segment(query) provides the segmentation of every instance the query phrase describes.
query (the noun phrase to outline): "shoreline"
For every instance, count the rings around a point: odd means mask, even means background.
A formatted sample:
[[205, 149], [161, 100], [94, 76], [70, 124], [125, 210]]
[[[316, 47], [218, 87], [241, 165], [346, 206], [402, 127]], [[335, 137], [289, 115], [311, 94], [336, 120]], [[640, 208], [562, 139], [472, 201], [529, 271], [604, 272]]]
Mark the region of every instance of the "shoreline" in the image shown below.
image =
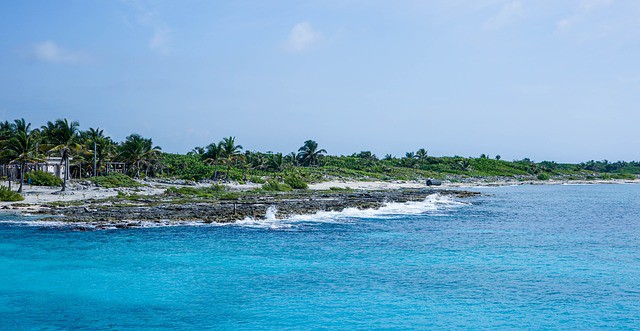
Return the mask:
[[462, 198], [482, 195], [478, 192], [454, 190], [407, 189], [380, 191], [348, 191], [340, 192], [310, 191], [287, 193], [263, 193], [259, 195], [244, 197], [234, 200], [201, 201], [195, 200], [182, 203], [176, 203], [172, 201], [151, 200], [138, 204], [93, 203], [76, 206], [45, 206], [32, 214], [44, 216], [37, 221], [44, 222], [60, 222], [80, 228], [88, 228], [102, 229], [139, 227], [151, 224], [164, 225], [199, 224], [227, 224], [245, 220], [287, 219], [296, 216], [312, 215], [319, 212], [342, 212], [348, 209], [375, 210], [385, 206], [389, 203], [421, 202], [434, 195]]
[[[75, 183], [69, 191], [64, 193], [53, 187], [23, 187], [25, 200], [17, 202], [0, 202], [0, 213], [26, 216], [41, 215], [40, 222], [61, 222], [65, 224], [88, 225], [98, 228], [117, 228], [141, 226], [145, 222], [179, 225], [189, 222], [210, 223], [230, 223], [249, 218], [263, 220], [269, 207], [273, 207], [277, 212], [274, 216], [285, 218], [294, 215], [307, 215], [322, 211], [342, 211], [348, 208], [369, 209], [378, 209], [388, 202], [424, 201], [429, 195], [437, 194], [465, 198], [481, 194], [477, 192], [463, 190], [468, 189], [522, 185], [562, 185], [639, 184], [640, 180], [550, 180], [544, 181], [486, 180], [476, 179], [469, 182], [445, 182], [442, 186], [428, 187], [423, 182], [407, 181], [332, 181], [310, 184], [308, 190], [288, 192], [263, 192], [227, 200], [185, 199], [168, 199], [164, 192], [168, 187], [207, 187], [212, 184], [183, 185], [160, 182], [141, 181], [145, 186], [138, 188], [119, 188], [113, 189], [85, 186]], [[258, 185], [245, 184], [235, 185], [226, 185], [228, 192], [248, 193]], [[136, 196], [136, 200], [129, 200], [129, 195]]]

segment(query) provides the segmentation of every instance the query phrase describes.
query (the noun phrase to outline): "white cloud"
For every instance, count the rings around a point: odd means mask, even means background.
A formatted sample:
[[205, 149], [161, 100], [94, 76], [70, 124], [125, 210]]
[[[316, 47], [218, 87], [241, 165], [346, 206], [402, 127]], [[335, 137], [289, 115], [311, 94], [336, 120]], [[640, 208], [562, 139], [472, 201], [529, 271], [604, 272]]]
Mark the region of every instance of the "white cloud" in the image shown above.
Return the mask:
[[498, 29], [507, 26], [511, 24], [520, 17], [523, 13], [523, 4], [519, 1], [511, 1], [511, 2], [504, 4], [498, 14], [485, 21], [484, 27], [488, 29]]
[[607, 7], [614, 3], [614, 0], [583, 0], [574, 15], [562, 19], [557, 22], [557, 26], [558, 30], [566, 30], [572, 27], [581, 21], [585, 20], [588, 15], [592, 12], [600, 8]]
[[30, 50], [30, 55], [40, 61], [54, 63], [75, 64], [85, 62], [88, 60], [88, 56], [81, 52], [70, 51], [60, 46], [52, 41], [45, 41], [33, 45]]
[[155, 11], [146, 11], [138, 15], [138, 23], [143, 26], [153, 29], [153, 34], [149, 42], [149, 47], [151, 51], [158, 53], [165, 54], [170, 51], [171, 34], [171, 30]]
[[283, 46], [285, 51], [297, 53], [306, 51], [312, 48], [323, 40], [323, 35], [318, 31], [314, 30], [310, 23], [305, 21], [306, 22], [301, 22], [295, 25], [291, 30], [288, 37]]
[[613, 0], [584, 0], [580, 7], [583, 11], [589, 11], [595, 9], [599, 7], [607, 6], [613, 3], [615, 1]]
[[[125, 4], [133, 8], [136, 13], [134, 17], [138, 26], [150, 29], [152, 34], [148, 42], [148, 46], [151, 51], [156, 53], [165, 54], [169, 53], [171, 49], [172, 35], [172, 30], [170, 27], [155, 10], [151, 9], [149, 3], [144, 1], [130, 0], [120, 0]], [[132, 26], [131, 22], [126, 16], [123, 20], [124, 24], [130, 27]]]

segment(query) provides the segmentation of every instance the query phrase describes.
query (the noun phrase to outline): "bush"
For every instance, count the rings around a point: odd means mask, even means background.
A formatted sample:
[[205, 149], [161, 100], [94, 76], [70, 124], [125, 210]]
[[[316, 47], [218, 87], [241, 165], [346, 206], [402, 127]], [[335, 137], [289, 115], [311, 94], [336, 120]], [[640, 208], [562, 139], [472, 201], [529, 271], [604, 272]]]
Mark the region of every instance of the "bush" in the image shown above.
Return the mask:
[[300, 176], [296, 175], [289, 175], [284, 179], [284, 183], [290, 186], [291, 188], [296, 189], [307, 189], [308, 185]]
[[63, 181], [58, 177], [50, 173], [42, 171], [36, 170], [37, 171], [32, 171], [25, 174], [25, 178], [29, 183], [29, 179], [32, 185], [41, 186], [61, 186]]
[[219, 185], [215, 184], [209, 187], [202, 187], [198, 188], [192, 187], [170, 187], [165, 190], [165, 195], [184, 196], [193, 196], [203, 198], [212, 198], [218, 196], [222, 192], [226, 191], [226, 187], [223, 185]]
[[549, 180], [550, 178], [551, 177], [547, 174], [545, 173], [541, 173], [537, 175], [537, 179], [540, 180]]
[[112, 173], [105, 176], [92, 177], [89, 180], [100, 186], [107, 188], [128, 187], [137, 187], [141, 185], [132, 179], [128, 176], [120, 173]]
[[268, 182], [262, 185], [262, 190], [267, 191], [290, 191], [293, 189], [288, 184], [277, 182], [279, 181], [273, 180], [269, 180]]
[[20, 194], [11, 190], [7, 187], [3, 186], [0, 186], [0, 201], [7, 201], [11, 202], [16, 201], [20, 201], [24, 200], [24, 197]]
[[248, 179], [250, 182], [258, 184], [262, 184], [266, 183], [266, 181], [260, 177], [258, 176], [250, 176]]
[[621, 173], [619, 174], [615, 174], [611, 176], [615, 179], [620, 179], [633, 180], [638, 179], [638, 176], [634, 174], [625, 173]]

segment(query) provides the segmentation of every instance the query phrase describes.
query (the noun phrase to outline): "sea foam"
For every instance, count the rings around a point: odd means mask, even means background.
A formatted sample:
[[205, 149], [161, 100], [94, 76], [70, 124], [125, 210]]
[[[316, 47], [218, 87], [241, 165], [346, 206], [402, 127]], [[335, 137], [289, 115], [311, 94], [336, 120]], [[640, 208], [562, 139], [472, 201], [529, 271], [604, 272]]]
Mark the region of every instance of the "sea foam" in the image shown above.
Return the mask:
[[346, 223], [355, 222], [362, 219], [381, 218], [390, 218], [421, 214], [442, 215], [436, 213], [447, 210], [460, 207], [468, 204], [440, 194], [429, 195], [424, 201], [406, 202], [402, 203], [392, 202], [385, 203], [382, 207], [375, 209], [369, 209], [347, 208], [341, 211], [321, 211], [311, 214], [295, 215], [284, 218], [277, 218], [277, 207], [271, 206], [266, 210], [264, 219], [256, 219], [249, 217], [227, 225], [255, 228], [278, 229], [286, 229], [295, 227], [301, 224], [316, 223]]

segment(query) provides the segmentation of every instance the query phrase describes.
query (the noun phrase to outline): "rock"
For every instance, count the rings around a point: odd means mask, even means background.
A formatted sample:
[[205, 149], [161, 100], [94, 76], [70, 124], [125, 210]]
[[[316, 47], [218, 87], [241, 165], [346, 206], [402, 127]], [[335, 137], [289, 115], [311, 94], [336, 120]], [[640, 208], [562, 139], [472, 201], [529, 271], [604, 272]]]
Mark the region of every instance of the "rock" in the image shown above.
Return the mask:
[[[137, 206], [112, 204], [103, 204], [95, 207], [85, 206], [54, 207], [53, 210], [40, 212], [44, 214], [59, 214], [64, 211], [66, 221], [93, 223], [103, 225], [107, 222], [115, 222], [115, 227], [127, 227], [140, 226], [140, 222], [144, 221], [178, 223], [185, 221], [196, 221], [226, 223], [250, 217], [258, 219], [264, 217], [267, 210], [270, 206], [277, 208], [279, 217], [286, 217], [298, 214], [312, 214], [319, 211], [339, 211], [352, 207], [362, 209], [379, 208], [387, 202], [397, 202], [422, 201], [429, 195], [436, 193], [464, 198], [480, 194], [476, 192], [448, 190], [416, 190], [364, 191], [329, 193], [308, 192], [283, 194], [275, 193], [253, 197], [245, 197], [241, 200], [231, 201], [220, 201], [189, 203], [182, 204], [174, 203], [159, 203], [150, 199], [146, 204]], [[129, 220], [125, 223], [121, 220]]]

